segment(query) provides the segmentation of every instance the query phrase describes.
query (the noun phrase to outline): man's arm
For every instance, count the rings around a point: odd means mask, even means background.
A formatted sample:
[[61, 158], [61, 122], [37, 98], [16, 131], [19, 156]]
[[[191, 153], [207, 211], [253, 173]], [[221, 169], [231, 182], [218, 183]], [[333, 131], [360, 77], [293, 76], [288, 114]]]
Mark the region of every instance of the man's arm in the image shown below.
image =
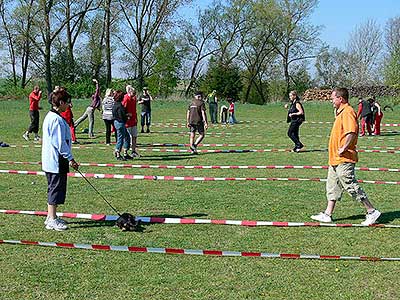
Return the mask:
[[356, 133], [351, 132], [346, 135], [346, 137], [345, 144], [341, 147], [338, 150], [339, 157], [340, 155], [341, 157], [343, 153], [347, 151], [350, 144], [354, 141], [357, 136]]
[[204, 124], [205, 129], [206, 129], [208, 128], [207, 117], [205, 110], [202, 110], [202, 116]]

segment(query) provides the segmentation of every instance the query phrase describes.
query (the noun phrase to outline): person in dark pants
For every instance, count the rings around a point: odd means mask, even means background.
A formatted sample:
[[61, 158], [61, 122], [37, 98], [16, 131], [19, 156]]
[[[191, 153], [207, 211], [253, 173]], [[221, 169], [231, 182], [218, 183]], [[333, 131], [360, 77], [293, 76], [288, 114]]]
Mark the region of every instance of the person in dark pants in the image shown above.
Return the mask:
[[111, 129], [114, 124], [112, 109], [114, 105], [113, 90], [111, 89], [107, 89], [105, 95], [105, 96], [102, 102], [102, 112], [103, 110], [102, 116], [106, 129], [106, 145], [111, 145]]
[[44, 223], [47, 229], [59, 231], [65, 230], [68, 228], [65, 221], [57, 217], [57, 206], [65, 202], [67, 187], [67, 175], [70, 166], [78, 171], [79, 164], [74, 160], [71, 150], [71, 146], [72, 142], [70, 129], [66, 121], [60, 114], [66, 110], [71, 101], [71, 96], [63, 89], [52, 92], [52, 108], [45, 117], [43, 124], [42, 159], [42, 169], [46, 174], [48, 185], [48, 210], [47, 217]]
[[[187, 126], [190, 130], [190, 136], [189, 140], [190, 144], [190, 150], [192, 154], [197, 154], [197, 147], [201, 142], [204, 138], [205, 134], [205, 131], [208, 127], [206, 111], [205, 104], [203, 100], [203, 93], [199, 91], [194, 94], [194, 98], [188, 108], [186, 116], [187, 122]], [[199, 137], [195, 140], [196, 130], [199, 134]]]
[[365, 136], [365, 129], [367, 129], [369, 135], [373, 134], [372, 133], [371, 125], [372, 123], [372, 117], [371, 102], [367, 100], [359, 99], [359, 103], [358, 107], [357, 118], [361, 118], [361, 131], [360, 136]]
[[142, 97], [141, 95], [137, 104], [141, 104], [141, 133], [144, 133], [144, 124], [145, 126], [145, 123], [147, 128], [146, 133], [150, 133], [151, 117], [151, 102], [153, 99], [151, 95], [150, 95], [147, 87], [144, 87]]
[[38, 134], [39, 130], [39, 102], [41, 98], [42, 92], [39, 87], [40, 86], [35, 86], [32, 92], [30, 93], [29, 98], [30, 105], [29, 109], [29, 113], [31, 121], [30, 125], [27, 131], [23, 134], [23, 138], [27, 141], [29, 141], [29, 134], [33, 132], [35, 136], [34, 140], [39, 142], [40, 138]]
[[303, 150], [304, 146], [301, 142], [299, 138], [299, 129], [301, 125], [305, 120], [305, 114], [304, 109], [301, 103], [296, 91], [290, 91], [289, 96], [291, 103], [289, 107], [287, 117], [287, 121], [290, 125], [287, 133], [290, 139], [294, 142], [295, 146], [293, 149], [293, 152], [298, 152]]
[[216, 90], [212, 90], [214, 91], [208, 95], [207, 99], [209, 106], [209, 111], [212, 124], [214, 124], [218, 123], [217, 114], [218, 116], [218, 99], [216, 95]]

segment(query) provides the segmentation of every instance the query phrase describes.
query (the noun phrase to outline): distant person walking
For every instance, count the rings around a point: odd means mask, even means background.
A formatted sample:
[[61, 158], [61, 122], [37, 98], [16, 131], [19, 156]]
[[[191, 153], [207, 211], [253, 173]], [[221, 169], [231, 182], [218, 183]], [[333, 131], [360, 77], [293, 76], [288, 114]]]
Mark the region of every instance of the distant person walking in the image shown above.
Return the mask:
[[216, 94], [216, 90], [214, 90], [208, 95], [207, 99], [209, 106], [209, 111], [212, 124], [214, 124], [218, 123], [218, 117], [217, 119], [218, 111], [218, 99]]
[[[208, 128], [205, 104], [203, 100], [203, 92], [196, 92], [193, 100], [189, 106], [187, 112], [186, 116], [187, 122], [187, 126], [190, 130], [190, 141], [189, 139], [190, 146], [190, 150], [192, 154], [197, 154], [197, 147], [205, 137], [205, 129]], [[199, 134], [199, 137], [195, 140], [196, 130]]]
[[42, 159], [42, 170], [45, 172], [48, 184], [47, 211], [47, 217], [45, 221], [46, 229], [60, 231], [68, 229], [65, 221], [57, 217], [57, 206], [64, 203], [66, 198], [67, 184], [67, 174], [69, 171], [69, 166], [77, 170], [80, 165], [75, 161], [71, 151], [71, 135], [69, 127], [65, 120], [61, 117], [60, 113], [64, 112], [69, 105], [71, 98], [69, 94], [63, 89], [52, 92], [52, 108], [45, 117], [43, 124]]
[[96, 85], [96, 90], [94, 94], [92, 95], [92, 99], [91, 103], [86, 109], [86, 110], [82, 116], [77, 120], [76, 121], [74, 125], [76, 129], [85, 119], [89, 118], [89, 130], [88, 135], [89, 133], [89, 138], [93, 138], [95, 137], [94, 132], [94, 114], [96, 109], [100, 110], [101, 105], [100, 90], [99, 84], [97, 80], [93, 78], [93, 81]]
[[337, 111], [336, 118], [331, 131], [329, 143], [329, 163], [328, 176], [326, 186], [326, 193], [328, 202], [325, 211], [310, 217], [318, 222], [332, 222], [332, 217], [337, 201], [340, 201], [344, 190], [348, 192], [354, 199], [362, 203], [367, 210], [366, 219], [360, 224], [365, 225], [371, 225], [375, 223], [381, 214], [370, 202], [367, 195], [357, 182], [355, 175], [355, 164], [358, 160], [356, 148], [358, 136], [358, 126], [357, 117], [355, 112], [348, 102], [349, 96], [348, 90], [344, 88], [335, 88], [331, 95], [333, 104]]
[[40, 137], [38, 133], [39, 131], [39, 103], [41, 99], [42, 93], [39, 86], [35, 86], [32, 92], [30, 93], [29, 98], [29, 114], [31, 121], [27, 131], [23, 134], [23, 138], [27, 141], [29, 141], [29, 134], [33, 132], [35, 136], [34, 139], [35, 141], [39, 141]]
[[288, 137], [292, 140], [295, 146], [292, 151], [295, 152], [300, 152], [304, 146], [301, 142], [299, 136], [299, 129], [301, 125], [305, 120], [305, 112], [296, 91], [291, 91], [289, 94], [289, 98], [291, 102], [288, 109], [287, 118], [287, 123], [290, 123], [289, 128], [287, 133]]
[[143, 87], [143, 93], [140, 97], [138, 103], [141, 104], [141, 133], [144, 133], [144, 126], [146, 123], [147, 130], [146, 128], [146, 133], [150, 133], [151, 117], [151, 102], [153, 99], [151, 95], [150, 95], [147, 87]]

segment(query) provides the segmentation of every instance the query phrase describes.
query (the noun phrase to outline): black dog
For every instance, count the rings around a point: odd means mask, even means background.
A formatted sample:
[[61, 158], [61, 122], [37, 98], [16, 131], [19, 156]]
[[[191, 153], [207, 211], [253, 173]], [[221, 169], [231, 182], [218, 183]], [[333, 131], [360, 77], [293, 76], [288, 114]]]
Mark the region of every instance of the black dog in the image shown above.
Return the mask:
[[122, 231], [139, 231], [140, 227], [140, 221], [136, 221], [134, 216], [128, 213], [122, 213], [117, 220], [115, 225], [119, 227]]

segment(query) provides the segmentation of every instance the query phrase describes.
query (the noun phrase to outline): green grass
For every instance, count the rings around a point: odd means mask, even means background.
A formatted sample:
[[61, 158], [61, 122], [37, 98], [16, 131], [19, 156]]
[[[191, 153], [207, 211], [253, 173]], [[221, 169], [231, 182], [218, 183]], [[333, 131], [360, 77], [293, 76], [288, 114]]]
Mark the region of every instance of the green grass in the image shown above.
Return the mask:
[[[33, 246], [0, 245], [0, 299], [108, 299], [117, 298], [140, 299], [400, 299], [399, 262], [326, 261], [288, 260], [236, 257], [217, 257], [127, 253], [48, 248]], [[142, 233], [123, 233], [108, 223], [79, 220], [70, 220], [70, 229], [65, 232], [45, 231], [42, 217], [21, 215], [0, 215], [0, 239], [181, 248], [336, 255], [400, 257], [399, 230], [372, 228], [304, 228], [248, 227], [213, 225], [177, 225], [159, 224], [145, 225]], [[198, 218], [291, 221], [304, 222], [325, 207], [325, 184], [321, 182], [198, 182], [92, 179], [93, 184], [122, 212], [126, 211], [135, 215], [193, 217]], [[331, 124], [309, 124], [302, 125], [300, 135], [309, 152], [299, 154], [291, 153], [253, 153], [199, 154], [142, 152], [143, 158], [132, 162], [138, 164], [198, 165], [327, 165], [327, 152], [310, 150], [326, 149]], [[276, 148], [292, 148], [291, 142], [287, 137], [286, 112], [280, 103], [263, 106], [237, 104], [237, 120], [254, 120], [255, 127], [238, 124], [232, 127], [210, 127], [209, 132], [227, 132], [233, 134], [224, 136], [207, 135], [203, 143], [245, 143], [272, 144]], [[0, 209], [46, 210], [46, 177], [0, 174]], [[275, 177], [326, 178], [326, 170], [176, 170], [81, 167], [82, 172], [149, 175], [239, 177]], [[0, 140], [15, 145], [27, 145], [21, 135], [29, 124], [26, 100], [0, 101]], [[67, 203], [60, 207], [60, 211], [115, 214], [82, 179], [69, 177]], [[380, 222], [400, 225], [399, 185], [362, 184], [372, 201], [384, 213]], [[85, 134], [78, 133], [78, 139], [82, 142], [92, 143], [93, 149], [73, 149], [75, 157], [78, 162], [114, 163], [113, 149], [103, 150], [104, 133], [98, 133], [95, 140], [87, 140]], [[188, 102], [159, 100], [153, 104], [153, 123], [184, 122]], [[180, 128], [164, 128], [152, 126], [153, 134], [139, 136], [138, 143], [188, 143], [188, 137], [175, 133], [187, 130]], [[364, 219], [362, 206], [346, 195], [334, 214], [338, 223], [359, 223]], [[360, 153], [358, 166], [400, 168], [400, 154]], [[40, 161], [40, 148], [18, 148], [0, 148], [0, 160], [23, 161]], [[334, 121], [331, 104], [310, 102], [305, 104], [308, 121]], [[388, 133], [382, 137], [360, 138], [357, 146], [399, 147], [400, 136], [395, 133]], [[399, 173], [357, 171], [358, 179], [400, 181]], [[399, 123], [400, 106], [394, 106], [394, 112], [385, 112], [383, 123]], [[0, 169], [41, 170], [37, 165], [2, 165]], [[76, 120], [86, 107], [88, 100], [77, 100], [73, 109]], [[103, 131], [103, 122], [96, 112], [95, 131]], [[41, 122], [47, 111], [41, 110]], [[398, 131], [395, 126], [383, 130]], [[265, 123], [269, 120], [283, 123]]]

